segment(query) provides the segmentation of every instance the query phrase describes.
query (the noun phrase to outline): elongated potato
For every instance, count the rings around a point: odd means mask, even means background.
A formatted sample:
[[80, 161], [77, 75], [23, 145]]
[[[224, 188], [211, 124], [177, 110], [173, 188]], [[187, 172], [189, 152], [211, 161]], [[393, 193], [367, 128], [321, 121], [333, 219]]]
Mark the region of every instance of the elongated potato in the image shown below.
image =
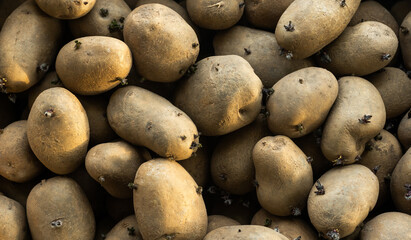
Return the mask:
[[34, 153], [44, 166], [53, 172], [59, 174], [67, 174], [73, 171], [84, 162], [84, 157], [86, 156], [89, 139], [89, 124], [86, 113], [80, 102], [72, 93], [65, 89], [60, 87], [55, 87], [43, 91], [36, 99], [31, 109], [27, 122], [27, 135], [30, 146]]
[[411, 51], [408, 49], [411, 49], [411, 10], [405, 17], [400, 26], [399, 40], [404, 64], [407, 69], [411, 69]]
[[205, 236], [204, 240], [288, 240], [288, 238], [274, 230], [262, 226], [252, 225], [236, 225], [234, 226], [227, 226], [216, 229], [212, 231]]
[[221, 215], [211, 215], [209, 216], [208, 217], [208, 222], [207, 233], [208, 233], [216, 229], [221, 227], [228, 226], [241, 225], [240, 223], [235, 220], [225, 216]]
[[339, 92], [336, 100], [329, 114], [324, 126], [321, 142], [321, 148], [325, 157], [336, 165], [349, 164], [359, 160], [362, 153], [364, 151], [365, 143], [378, 134], [384, 127], [386, 116], [384, 104], [380, 94], [376, 88], [368, 81], [362, 78], [353, 76], [351, 77], [343, 77], [338, 80], [339, 86]]
[[24, 240], [28, 239], [28, 231], [27, 227], [26, 218], [25, 208], [18, 202], [1, 194], [0, 195], [0, 239]]
[[358, 164], [354, 164], [348, 166], [336, 167], [330, 170], [320, 177], [312, 188], [308, 197], [307, 206], [309, 217], [314, 227], [328, 239], [339, 239], [349, 235], [354, 232], [357, 226], [366, 218], [368, 214], [374, 207], [378, 198], [378, 180], [374, 173], [366, 167]]
[[275, 30], [277, 25], [278, 21], [283, 13], [287, 8], [294, 0], [245, 0], [245, 10], [246, 19], [253, 25], [258, 28], [270, 30]]
[[97, 0], [40, 0], [36, 0], [37, 5], [45, 12], [49, 15], [55, 18], [62, 19], [74, 19], [79, 18], [89, 13], [94, 6]]
[[135, 213], [139, 229], [143, 239], [152, 240], [164, 238], [170, 238], [174, 240], [188, 239], [193, 240], [202, 240], [206, 234], [207, 228], [207, 213], [200, 189], [194, 180], [184, 168], [176, 162], [164, 159], [154, 159], [142, 164], [138, 170], [134, 182], [135, 189], [133, 197]]
[[391, 196], [395, 205], [396, 209], [407, 214], [411, 214], [411, 155], [411, 148], [409, 148], [405, 154], [401, 158], [395, 167], [394, 172], [393, 170], [390, 184]]
[[301, 59], [308, 57], [314, 54], [337, 38], [344, 30], [359, 6], [361, 0], [353, 0], [339, 1], [333, 0], [329, 1], [301, 0], [294, 0], [281, 16], [276, 27], [275, 33], [278, 44], [288, 52], [288, 58]]
[[129, 73], [132, 65], [132, 55], [130, 50], [124, 42], [115, 38], [102, 36], [86, 36], [88, 37], [79, 38], [68, 43], [60, 50], [56, 60], [56, 71], [59, 77], [66, 88], [75, 93], [85, 95], [96, 95], [107, 91], [122, 83]]
[[118, 135], [130, 143], [147, 147], [161, 156], [167, 158], [178, 160], [188, 159], [198, 148], [199, 138], [198, 132], [196, 127], [190, 118], [182, 111], [160, 96], [142, 88], [134, 86], [128, 86], [115, 91], [111, 97], [107, 109], [107, 113], [109, 124]]
[[411, 231], [410, 233], [411, 225], [411, 215], [398, 212], [385, 212], [375, 217], [365, 224], [365, 225], [361, 231], [361, 240], [387, 239], [411, 239]]
[[397, 132], [398, 138], [401, 144], [407, 149], [411, 147], [411, 108], [403, 117], [398, 127]]
[[0, 92], [18, 93], [26, 90], [42, 79], [45, 74], [57, 55], [62, 36], [63, 26], [61, 21], [47, 15], [39, 9], [34, 0], [29, 0], [22, 4], [12, 12], [4, 24], [0, 34]]
[[105, 240], [143, 240], [143, 239], [138, 229], [136, 218], [134, 214], [125, 218], [117, 223], [107, 234], [105, 238]]

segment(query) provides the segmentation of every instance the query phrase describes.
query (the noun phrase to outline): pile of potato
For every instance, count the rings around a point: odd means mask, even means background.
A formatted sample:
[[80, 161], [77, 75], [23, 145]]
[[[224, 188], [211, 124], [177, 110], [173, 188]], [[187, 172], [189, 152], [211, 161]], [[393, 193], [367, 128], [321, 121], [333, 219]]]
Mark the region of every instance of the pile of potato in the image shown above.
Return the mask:
[[411, 239], [411, 1], [304, 0], [15, 0], [0, 3], [0, 239], [9, 240], [31, 239], [88, 240], [218, 240]]

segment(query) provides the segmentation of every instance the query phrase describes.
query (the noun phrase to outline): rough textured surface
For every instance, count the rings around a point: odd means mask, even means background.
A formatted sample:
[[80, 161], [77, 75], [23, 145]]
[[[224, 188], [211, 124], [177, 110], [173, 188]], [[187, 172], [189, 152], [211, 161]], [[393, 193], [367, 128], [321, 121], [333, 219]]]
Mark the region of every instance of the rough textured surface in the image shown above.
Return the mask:
[[407, 214], [411, 214], [411, 203], [410, 199], [411, 191], [411, 147], [402, 157], [397, 164], [392, 174], [390, 186], [391, 194], [396, 209]]
[[288, 240], [288, 238], [281, 234], [271, 229], [262, 226], [250, 225], [238, 225], [236, 226], [228, 226], [219, 228], [207, 234], [203, 240]]
[[28, 232], [28, 227], [26, 222], [26, 218], [25, 209], [21, 204], [14, 200], [5, 196], [0, 193], [0, 239], [26, 240], [29, 239]]
[[278, 21], [283, 13], [287, 8], [294, 0], [245, 0], [245, 11], [246, 19], [253, 25], [258, 28], [261, 28], [269, 30], [275, 30]]
[[125, 218], [116, 224], [107, 234], [105, 238], [105, 240], [143, 240], [143, 239], [138, 229], [136, 218], [134, 214]]
[[95, 6], [96, 0], [74, 0], [76, 1], [70, 0], [36, 0], [37, 5], [45, 12], [49, 15], [55, 18], [60, 19], [76, 19], [81, 17], [85, 15], [90, 12], [93, 7]]
[[208, 233], [216, 229], [221, 227], [228, 226], [240, 225], [240, 223], [235, 220], [225, 216], [221, 215], [211, 215], [209, 216], [208, 217], [208, 222], [207, 233]]
[[411, 215], [398, 212], [386, 212], [375, 217], [365, 224], [361, 232], [361, 240], [387, 239], [396, 239], [400, 240], [411, 239]]

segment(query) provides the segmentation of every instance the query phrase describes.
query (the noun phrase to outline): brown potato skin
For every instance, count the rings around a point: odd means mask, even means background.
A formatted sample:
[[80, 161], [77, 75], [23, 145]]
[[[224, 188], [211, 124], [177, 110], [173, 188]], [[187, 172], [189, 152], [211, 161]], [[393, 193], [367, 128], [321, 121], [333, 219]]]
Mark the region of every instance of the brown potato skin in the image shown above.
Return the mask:
[[[326, 158], [336, 164], [350, 164], [355, 162], [364, 150], [365, 143], [380, 132], [384, 127], [386, 116], [384, 104], [380, 94], [376, 88], [368, 81], [359, 77], [351, 76], [338, 79], [339, 87], [339, 92], [336, 100], [329, 114], [324, 126], [321, 143], [321, 148], [323, 153]], [[371, 115], [370, 123], [361, 123], [359, 119], [363, 119], [364, 115]], [[341, 156], [341, 162], [336, 161]]]
[[5, 196], [0, 193], [0, 239], [26, 240], [29, 239], [28, 234], [28, 228], [26, 220], [25, 208], [18, 202], [12, 199]]
[[[112, 89], [120, 84], [120, 80], [126, 78], [129, 73], [132, 66], [132, 54], [128, 46], [122, 41], [115, 38], [103, 36], [86, 36], [88, 37], [79, 38], [69, 42], [59, 51], [56, 61], [56, 71], [59, 77], [66, 88], [75, 93], [83, 95], [97, 95]], [[75, 40], [82, 43], [76, 50], [76, 45]]]
[[199, 43], [196, 33], [186, 21], [175, 11], [161, 4], [146, 4], [134, 9], [128, 16], [125, 21], [123, 34], [125, 41], [133, 53], [135, 65], [139, 74], [149, 80], [159, 82], [173, 82], [181, 78], [190, 66], [195, 63], [199, 52]]
[[18, 7], [24, 2], [27, 0], [18, 0], [14, 1], [1, 1], [0, 4], [0, 31], [5, 21], [10, 14]]
[[[27, 122], [27, 135], [30, 146], [34, 153], [44, 166], [53, 172], [59, 174], [67, 174], [74, 171], [77, 167], [83, 163], [86, 155], [89, 141], [89, 122], [85, 111], [80, 102], [72, 93], [65, 89], [60, 87], [55, 87], [43, 91], [36, 99], [31, 109]], [[54, 112], [52, 117], [45, 116], [45, 112], [51, 110]]]
[[67, 0], [35, 0], [38, 6], [45, 12], [49, 15], [55, 18], [60, 19], [76, 19], [81, 17], [89, 13], [94, 6], [97, 0], [79, 0], [75, 1]]
[[249, 124], [255, 120], [259, 113], [261, 108], [262, 94], [262, 83], [248, 62], [240, 56], [232, 55], [214, 56], [203, 59], [197, 63], [197, 70], [187, 79], [182, 80], [180, 84], [176, 90], [174, 104], [188, 114], [193, 120], [200, 132], [207, 136], [217, 136], [229, 133]]
[[405, 17], [400, 26], [399, 37], [399, 41], [403, 59], [404, 63], [406, 69], [411, 69], [411, 51], [408, 49], [411, 49], [411, 12], [409, 12]]
[[[309, 67], [298, 70], [287, 75], [280, 80], [272, 87], [274, 92], [269, 98], [267, 102], [267, 111], [270, 113], [267, 119], [269, 130], [275, 134], [285, 135], [291, 138], [297, 138], [308, 134], [318, 128], [325, 120], [330, 110], [338, 95], [338, 84], [337, 80], [332, 73], [325, 69], [314, 67]], [[302, 124], [302, 129], [297, 128], [299, 124]]]
[[[134, 214], [123, 219], [114, 226], [107, 234], [105, 238], [105, 240], [143, 240], [143, 239], [138, 229], [136, 218]], [[134, 228], [134, 231], [130, 230]]]
[[405, 154], [401, 158], [398, 162], [394, 170], [393, 170], [390, 184], [391, 196], [395, 206], [397, 210], [411, 215], [411, 202], [405, 198], [405, 194], [407, 193], [406, 184], [411, 184], [411, 148], [409, 148]]
[[203, 145], [203, 147], [197, 149], [197, 151], [191, 157], [184, 161], [178, 161], [179, 164], [184, 167], [187, 172], [191, 175], [198, 185], [204, 187], [208, 184], [210, 177], [210, 156], [209, 150], [206, 150]]
[[[58, 176], [42, 181], [33, 188], [28, 197], [27, 202], [27, 218], [33, 240], [50, 239], [55, 239], [68, 240], [79, 239], [90, 240], [94, 238], [95, 228], [95, 221], [92, 209], [82, 189], [75, 181], [70, 178]], [[60, 227], [54, 227], [50, 224], [58, 219], [62, 223]]]
[[225, 216], [221, 215], [211, 215], [209, 216], [208, 217], [208, 222], [207, 233], [208, 233], [216, 229], [221, 227], [228, 226], [241, 225], [240, 223], [235, 220]]
[[11, 181], [18, 182], [27, 182], [40, 174], [44, 170], [44, 166], [38, 160], [30, 148], [27, 136], [27, 120], [21, 120], [12, 123], [5, 128], [0, 134], [0, 175]]
[[[313, 182], [313, 175], [311, 166], [308, 162], [306, 156], [290, 138], [280, 135], [275, 136], [268, 136], [263, 138], [255, 144], [252, 156], [256, 172], [257, 190], [258, 201], [263, 208], [272, 214], [279, 216], [299, 215], [306, 205], [306, 200]], [[295, 210], [299, 211], [299, 214], [294, 212]]]
[[365, 225], [361, 231], [361, 240], [387, 239], [411, 239], [411, 231], [410, 233], [411, 225], [411, 217], [410, 215], [398, 212], [385, 212], [375, 217], [365, 224]]
[[283, 13], [287, 8], [294, 0], [245, 0], [245, 10], [246, 19], [253, 25], [258, 28], [270, 30], [275, 30], [278, 21]]
[[237, 225], [235, 226], [229, 226], [221, 227], [207, 234], [203, 240], [288, 240], [288, 238], [281, 234], [271, 229], [262, 226], [252, 225]]
[[197, 192], [198, 186], [194, 180], [184, 168], [176, 162], [164, 159], [154, 159], [142, 164], [138, 170], [134, 182], [136, 187], [133, 198], [136, 217], [140, 232], [145, 240], [153, 240], [163, 238], [169, 235], [174, 236], [173, 240], [191, 239], [192, 240], [201, 240], [206, 235], [207, 227], [207, 213], [202, 195]]
[[55, 87], [65, 87], [59, 79], [56, 72], [52, 70], [52, 72], [47, 73], [45, 77], [37, 84], [31, 88], [29, 89], [27, 99], [28, 97], [28, 106], [30, 110], [35, 100], [41, 92], [42, 92], [47, 89]]
[[38, 8], [34, 0], [29, 0], [22, 4], [12, 12], [5, 22], [0, 33], [0, 78], [5, 78], [6, 80], [4, 91], [10, 93], [18, 93], [27, 90], [43, 78], [45, 72], [38, 69], [41, 64], [52, 65], [56, 55], [57, 55], [62, 36], [63, 26], [61, 21], [47, 15]]
[[288, 74], [302, 68], [313, 66], [314, 64], [310, 59], [294, 60], [288, 60], [281, 55], [281, 48], [278, 44], [274, 33], [250, 28], [237, 25], [225, 31], [218, 32], [213, 39], [213, 43], [215, 55], [237, 55], [242, 57], [250, 63], [256, 74], [261, 80], [266, 88], [272, 87], [275, 83]]
[[411, 146], [411, 109], [403, 116], [402, 120], [401, 120], [397, 130], [397, 135], [400, 142], [405, 148], [406, 149], [410, 148]]
[[[294, 0], [281, 16], [276, 27], [275, 33], [278, 44], [286, 50], [291, 51], [294, 59], [304, 59], [314, 54], [337, 38], [344, 30], [360, 4], [361, 0], [347, 0], [344, 7], [340, 7], [341, 2], [332, 0], [319, 2], [314, 0]], [[296, 29], [293, 31], [287, 31], [285, 27], [289, 24], [290, 20]]]

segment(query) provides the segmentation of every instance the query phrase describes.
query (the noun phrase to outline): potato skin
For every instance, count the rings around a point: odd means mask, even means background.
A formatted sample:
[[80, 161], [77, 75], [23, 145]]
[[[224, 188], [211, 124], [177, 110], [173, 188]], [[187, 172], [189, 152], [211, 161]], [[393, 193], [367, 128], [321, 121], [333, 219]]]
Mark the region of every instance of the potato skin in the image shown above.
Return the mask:
[[59, 176], [44, 180], [35, 186], [30, 193], [27, 200], [27, 218], [33, 240], [50, 239], [72, 240], [77, 239], [90, 240], [94, 238], [95, 228], [95, 221], [92, 209], [82, 189], [75, 181], [70, 178]]
[[[294, 0], [281, 16], [276, 27], [275, 33], [278, 44], [286, 50], [291, 51], [293, 59], [304, 59], [314, 54], [337, 38], [344, 30], [359, 6], [361, 0], [346, 0], [346, 5], [342, 7], [340, 1], [330, 0], [325, 1], [305, 0]], [[288, 26], [290, 21], [294, 27], [294, 31], [288, 31], [284, 26]]]
[[221, 227], [228, 226], [241, 225], [240, 223], [235, 220], [225, 216], [221, 215], [211, 215], [209, 216], [208, 217], [208, 222], [207, 233], [208, 233], [216, 229]]
[[325, 195], [318, 195], [315, 193], [317, 190], [316, 186], [318, 182], [313, 186], [308, 197], [307, 206], [309, 217], [315, 228], [325, 236], [331, 231], [337, 228], [340, 238], [347, 236], [354, 232], [355, 228], [366, 218], [368, 214], [374, 207], [378, 198], [379, 183], [377, 178], [367, 167], [357, 164], [353, 164], [347, 166], [335, 167], [324, 174], [318, 180], [324, 187]]
[[120, 137], [135, 145], [145, 146], [163, 157], [175, 160], [181, 160], [189, 158], [198, 148], [199, 138], [197, 128], [190, 118], [182, 111], [160, 96], [142, 88], [134, 86], [128, 86], [116, 90], [111, 97], [107, 109], [107, 113], [109, 124]]
[[138, 170], [134, 182], [136, 188], [133, 195], [134, 207], [138, 225], [141, 234], [145, 240], [153, 240], [163, 238], [169, 236], [174, 236], [174, 240], [188, 239], [193, 240], [201, 240], [206, 235], [207, 227], [207, 215], [204, 201], [197, 185], [194, 180], [184, 168], [176, 162], [164, 159], [154, 159], [142, 164]]
[[270, 30], [275, 30], [278, 21], [283, 13], [287, 8], [294, 0], [245, 0], [245, 10], [246, 19], [253, 25], [258, 28]]
[[51, 171], [58, 174], [67, 174], [74, 171], [77, 167], [83, 163], [86, 155], [89, 141], [89, 124], [86, 113], [80, 102], [72, 93], [65, 89], [60, 87], [56, 87], [45, 90], [38, 96], [34, 102], [27, 121], [27, 135], [30, 146], [37, 158]]
[[262, 226], [252, 225], [238, 225], [234, 226], [227, 226], [218, 228], [207, 234], [203, 240], [288, 240], [288, 238], [274, 230]]
[[409, 12], [405, 17], [400, 26], [399, 39], [400, 46], [404, 63], [406, 69], [411, 69], [411, 51], [408, 50], [411, 49], [411, 33], [410, 35], [411, 29], [411, 12]]
[[[79, 38], [69, 42], [60, 51], [56, 60], [56, 71], [59, 77], [66, 88], [75, 93], [83, 95], [96, 95], [107, 91], [115, 87], [120, 84], [122, 79], [126, 78], [129, 73], [132, 66], [132, 55], [130, 50], [124, 42], [115, 38], [103, 36], [86, 36], [88, 37]], [[75, 41], [82, 43], [78, 46]]]
[[35, 100], [41, 92], [42, 92], [47, 89], [55, 87], [63, 87], [64, 89], [64, 86], [60, 80], [59, 79], [56, 72], [52, 71], [53, 72], [48, 72], [44, 78], [37, 84], [31, 88], [28, 92], [28, 107], [30, 110]]
[[89, 13], [94, 6], [97, 0], [78, 0], [74, 1], [70, 0], [35, 0], [38, 6], [45, 12], [49, 15], [55, 18], [60, 19], [74, 19], [79, 18]]
[[105, 238], [105, 240], [143, 240], [143, 239], [138, 229], [136, 218], [134, 214], [123, 219], [116, 224], [107, 234]]
[[[380, 94], [376, 88], [368, 81], [359, 77], [351, 76], [338, 79], [339, 87], [339, 92], [336, 100], [329, 114], [324, 126], [321, 142], [321, 148], [325, 157], [336, 165], [343, 164], [350, 164], [355, 162], [364, 150], [365, 143], [380, 132], [384, 127], [386, 116], [384, 104]], [[365, 115], [372, 115], [369, 123], [362, 121]]]
[[411, 192], [411, 186], [411, 148], [409, 148], [405, 154], [401, 158], [398, 162], [393, 171], [390, 184], [391, 196], [395, 206], [397, 210], [411, 215], [411, 204], [410, 200]]
[[189, 158], [184, 161], [178, 161], [179, 164], [184, 167], [184, 168], [193, 178], [199, 186], [204, 186], [204, 187], [208, 184], [210, 177], [210, 155], [209, 150], [205, 149], [203, 144], [202, 148], [198, 148], [196, 152]]
[[411, 217], [410, 215], [398, 212], [385, 212], [375, 217], [366, 223], [361, 232], [361, 240], [387, 239], [411, 239], [411, 231], [410, 233], [411, 225]]
[[401, 120], [397, 130], [397, 135], [400, 142], [405, 148], [406, 149], [410, 148], [411, 146], [411, 108], [403, 117]]
[[26, 220], [25, 208], [21, 204], [14, 200], [5, 196], [0, 193], [0, 239], [4, 239], [23, 240], [29, 239], [28, 236], [28, 230]]
[[402, 22], [411, 9], [411, 2], [410, 2], [407, 0], [401, 0], [394, 3], [390, 11], [391, 13], [397, 21], [398, 24], [402, 23]]
[[5, 78], [6, 82], [3, 79], [1, 83], [0, 91], [11, 93], [18, 93], [27, 90], [40, 80], [46, 73], [39, 68], [42, 64], [47, 68], [52, 64], [58, 51], [62, 36], [62, 32], [63, 26], [61, 21], [47, 15], [39, 9], [33, 0], [29, 0], [22, 4], [12, 12], [4, 24], [0, 34], [0, 78]]
[[133, 56], [138, 73], [145, 78], [152, 81], [161, 82], [173, 82], [181, 78], [190, 66], [195, 63], [199, 52], [199, 42], [195, 32], [185, 20], [175, 11], [161, 4], [146, 4], [134, 9], [128, 16], [125, 21], [123, 34], [125, 41], [133, 53]]

